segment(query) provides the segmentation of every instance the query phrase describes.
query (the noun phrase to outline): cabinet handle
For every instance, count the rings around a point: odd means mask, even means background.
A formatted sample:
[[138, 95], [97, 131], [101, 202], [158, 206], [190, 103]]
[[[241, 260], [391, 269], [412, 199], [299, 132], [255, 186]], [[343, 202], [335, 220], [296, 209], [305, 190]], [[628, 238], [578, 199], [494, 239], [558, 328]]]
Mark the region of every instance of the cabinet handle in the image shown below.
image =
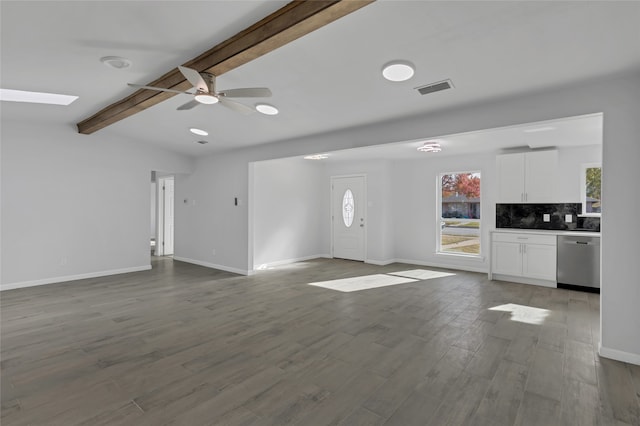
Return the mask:
[[526, 254], [526, 245], [525, 244], [521, 245], [523, 246], [523, 254]]

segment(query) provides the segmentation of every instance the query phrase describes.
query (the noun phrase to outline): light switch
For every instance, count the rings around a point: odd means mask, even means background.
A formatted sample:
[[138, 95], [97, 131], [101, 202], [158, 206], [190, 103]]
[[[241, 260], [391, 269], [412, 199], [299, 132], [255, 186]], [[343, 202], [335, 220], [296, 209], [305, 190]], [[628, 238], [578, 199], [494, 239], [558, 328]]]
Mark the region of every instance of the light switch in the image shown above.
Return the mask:
[[565, 222], [569, 223], [572, 222], [572, 215], [570, 214], [566, 214], [565, 217]]
[[543, 214], [543, 222], [550, 222], [550, 214]]

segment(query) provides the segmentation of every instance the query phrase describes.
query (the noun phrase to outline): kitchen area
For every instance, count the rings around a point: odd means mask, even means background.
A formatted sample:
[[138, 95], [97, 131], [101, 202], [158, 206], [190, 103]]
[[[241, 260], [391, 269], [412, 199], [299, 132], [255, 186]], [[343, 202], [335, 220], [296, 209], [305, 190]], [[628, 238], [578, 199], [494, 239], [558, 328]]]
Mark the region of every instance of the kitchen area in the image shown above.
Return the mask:
[[[558, 203], [558, 195], [567, 185], [567, 178], [562, 176], [563, 166], [555, 149], [542, 149], [516, 153], [509, 153], [497, 156], [498, 184], [498, 202], [495, 206], [496, 228], [491, 233], [491, 259], [488, 278], [556, 288], [562, 288], [595, 293], [600, 293], [600, 261], [601, 167], [599, 163], [581, 163], [574, 179], [579, 179], [579, 185], [570, 185], [573, 193], [572, 199], [581, 201]], [[574, 192], [579, 187], [580, 195]]]

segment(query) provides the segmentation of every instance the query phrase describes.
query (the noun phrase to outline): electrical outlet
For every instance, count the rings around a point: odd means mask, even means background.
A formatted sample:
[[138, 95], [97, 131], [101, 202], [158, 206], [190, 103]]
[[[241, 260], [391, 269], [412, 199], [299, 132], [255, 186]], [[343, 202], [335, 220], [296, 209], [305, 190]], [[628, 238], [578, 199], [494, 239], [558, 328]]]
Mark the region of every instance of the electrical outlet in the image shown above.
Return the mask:
[[572, 214], [566, 214], [565, 217], [565, 222], [569, 223], [572, 222]]
[[543, 222], [550, 222], [550, 214], [543, 214]]

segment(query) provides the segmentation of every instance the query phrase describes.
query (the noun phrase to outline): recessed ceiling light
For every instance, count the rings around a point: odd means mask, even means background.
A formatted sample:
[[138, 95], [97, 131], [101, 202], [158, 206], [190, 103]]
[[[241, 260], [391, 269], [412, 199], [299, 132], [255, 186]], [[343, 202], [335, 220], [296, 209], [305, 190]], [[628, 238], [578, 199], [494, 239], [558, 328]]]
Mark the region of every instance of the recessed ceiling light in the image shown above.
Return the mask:
[[128, 68], [133, 64], [130, 60], [122, 57], [114, 56], [106, 56], [99, 59], [106, 66], [116, 69], [123, 69]]
[[7, 89], [0, 89], [0, 100], [3, 101], [19, 102], [64, 105], [69, 105], [79, 97], [77, 96], [49, 93], [35, 92]]
[[304, 159], [311, 160], [320, 160], [328, 158], [330, 156], [327, 154], [315, 154], [313, 155], [309, 155], [304, 157]]
[[523, 132], [528, 133], [544, 132], [547, 131], [555, 130], [557, 128], [550, 126], [546, 126], [548, 127], [542, 127], [527, 129], [523, 130]]
[[267, 104], [256, 104], [255, 109], [265, 115], [277, 115], [280, 111], [275, 107], [271, 105]]
[[411, 63], [404, 61], [396, 61], [386, 64], [383, 68], [382, 73], [385, 78], [390, 81], [397, 82], [405, 81], [411, 78], [414, 74], [414, 67]]
[[417, 148], [418, 151], [436, 153], [441, 151], [442, 150], [439, 141], [433, 140], [429, 141], [427, 141], [421, 146]]
[[198, 94], [194, 97], [196, 101], [197, 101], [203, 104], [214, 104], [220, 101], [219, 100], [216, 96], [208, 93], [200, 93], [202, 94]]
[[204, 130], [196, 128], [190, 128], [190, 132], [191, 132], [194, 134], [201, 136], [207, 136], [208, 134], [208, 132]]

